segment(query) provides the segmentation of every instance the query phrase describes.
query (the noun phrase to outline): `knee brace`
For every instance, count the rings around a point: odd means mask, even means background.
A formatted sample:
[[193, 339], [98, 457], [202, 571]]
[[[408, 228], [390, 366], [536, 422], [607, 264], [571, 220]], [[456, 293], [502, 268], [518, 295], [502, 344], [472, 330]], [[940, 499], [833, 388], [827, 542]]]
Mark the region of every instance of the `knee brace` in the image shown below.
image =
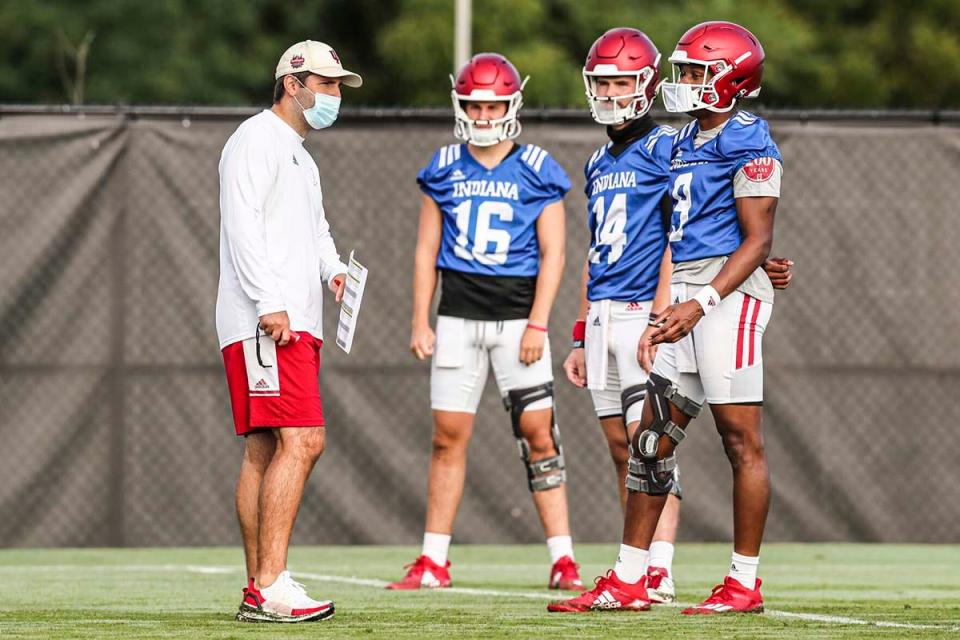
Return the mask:
[[692, 418], [696, 417], [701, 409], [701, 405], [680, 394], [677, 388], [668, 380], [656, 374], [651, 374], [646, 386], [647, 397], [650, 401], [654, 416], [652, 424], [638, 435], [637, 442], [638, 452], [631, 445], [626, 484], [628, 489], [655, 495], [663, 495], [671, 492], [680, 497], [681, 493], [679, 488], [676, 471], [677, 463], [675, 453], [663, 458], [658, 458], [658, 447], [660, 438], [665, 434], [677, 446], [682, 442], [686, 435], [684, 430], [670, 419], [670, 403]]
[[510, 412], [513, 431], [517, 442], [520, 456], [525, 464], [527, 471], [528, 485], [531, 492], [548, 490], [565, 484], [565, 463], [559, 429], [555, 419], [555, 411], [551, 406], [551, 435], [557, 454], [548, 458], [532, 461], [529, 443], [523, 436], [520, 427], [521, 415], [530, 404], [543, 399], [553, 397], [553, 382], [547, 382], [539, 386], [509, 391], [503, 399], [505, 408]]
[[628, 490], [637, 491], [651, 495], [664, 495], [670, 493], [678, 494], [679, 488], [675, 492], [676, 482], [676, 476], [675, 472], [677, 468], [676, 456], [672, 454], [661, 460], [654, 459], [648, 460], [636, 457], [631, 447], [631, 455], [628, 461], [628, 471], [625, 484]]
[[[663, 493], [656, 494], [650, 491], [651, 485], [647, 468], [644, 462], [634, 457], [631, 446], [631, 456], [628, 462], [628, 474], [626, 480], [626, 485], [629, 490], [639, 491], [653, 495], [663, 495]], [[664, 492], [671, 494], [681, 500], [683, 499], [683, 492], [680, 482], [679, 465], [675, 454], [664, 460], [669, 462], [656, 469], [666, 473], [669, 467], [673, 468], [670, 472], [669, 489]]]

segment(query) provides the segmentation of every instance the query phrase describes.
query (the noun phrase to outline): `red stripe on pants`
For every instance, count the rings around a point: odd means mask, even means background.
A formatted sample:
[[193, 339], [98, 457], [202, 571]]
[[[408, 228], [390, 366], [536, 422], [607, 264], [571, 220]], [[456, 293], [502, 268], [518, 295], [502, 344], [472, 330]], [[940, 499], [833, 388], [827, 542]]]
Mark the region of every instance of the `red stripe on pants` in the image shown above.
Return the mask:
[[756, 337], [756, 325], [761, 305], [761, 301], [755, 299], [755, 305], [751, 320], [750, 329], [749, 355], [748, 360], [748, 366], [752, 366], [754, 363], [754, 357]]
[[744, 333], [746, 317], [748, 309], [750, 297], [744, 294], [744, 298], [739, 322], [736, 351], [737, 352], [735, 369], [739, 369], [742, 368], [743, 360], [743, 355]]

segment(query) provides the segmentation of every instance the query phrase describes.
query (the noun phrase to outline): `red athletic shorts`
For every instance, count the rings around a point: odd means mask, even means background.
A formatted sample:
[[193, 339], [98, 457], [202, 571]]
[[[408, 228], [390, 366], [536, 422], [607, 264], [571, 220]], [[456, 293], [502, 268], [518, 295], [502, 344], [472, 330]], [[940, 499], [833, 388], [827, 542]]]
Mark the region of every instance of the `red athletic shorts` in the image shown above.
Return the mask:
[[259, 339], [259, 357], [256, 338], [251, 338], [227, 345], [222, 351], [231, 401], [236, 434], [242, 436], [263, 428], [324, 426], [324, 421], [318, 379], [321, 360], [320, 352], [322, 341], [305, 332], [298, 332], [299, 339], [279, 348], [270, 336], [261, 335]]

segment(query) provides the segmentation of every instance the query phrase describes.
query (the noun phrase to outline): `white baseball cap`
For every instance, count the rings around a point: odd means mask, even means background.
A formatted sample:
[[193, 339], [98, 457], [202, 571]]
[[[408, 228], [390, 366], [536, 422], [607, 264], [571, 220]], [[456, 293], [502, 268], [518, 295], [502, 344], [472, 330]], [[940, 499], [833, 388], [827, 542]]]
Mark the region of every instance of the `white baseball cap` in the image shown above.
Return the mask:
[[339, 57], [332, 47], [320, 41], [307, 40], [295, 44], [286, 50], [280, 59], [276, 69], [275, 80], [287, 75], [305, 72], [309, 72], [331, 78], [339, 78], [347, 86], [356, 88], [362, 86], [362, 78], [357, 74], [343, 68]]

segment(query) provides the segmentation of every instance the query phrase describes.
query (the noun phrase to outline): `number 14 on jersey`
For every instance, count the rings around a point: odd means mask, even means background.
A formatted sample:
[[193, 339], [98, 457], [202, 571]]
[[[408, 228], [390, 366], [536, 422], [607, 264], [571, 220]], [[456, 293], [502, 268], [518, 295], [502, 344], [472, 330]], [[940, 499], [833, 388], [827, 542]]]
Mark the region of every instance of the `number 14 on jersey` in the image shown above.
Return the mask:
[[595, 219], [595, 227], [593, 247], [589, 251], [589, 261], [596, 264], [600, 263], [600, 256], [604, 246], [610, 247], [606, 259], [607, 264], [614, 264], [622, 256], [627, 240], [625, 229], [627, 221], [627, 195], [623, 193], [616, 193], [611, 200], [609, 208], [605, 208], [605, 199], [603, 195], [596, 199], [592, 209], [592, 214]]

